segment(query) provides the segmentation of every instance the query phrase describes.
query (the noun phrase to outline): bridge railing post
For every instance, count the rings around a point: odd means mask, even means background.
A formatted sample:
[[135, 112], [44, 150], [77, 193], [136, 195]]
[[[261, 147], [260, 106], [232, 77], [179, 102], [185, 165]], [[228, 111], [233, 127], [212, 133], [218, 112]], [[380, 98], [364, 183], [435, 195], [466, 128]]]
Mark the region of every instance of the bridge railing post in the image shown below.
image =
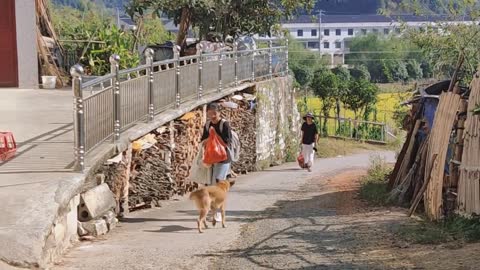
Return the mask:
[[180, 48], [181, 50], [180, 46], [177, 45], [173, 47], [174, 49], [174, 54], [175, 64], [174, 62], [175, 68], [175, 97], [176, 95], [175, 106], [176, 108], [180, 107], [180, 98], [181, 100], [180, 93]]
[[269, 40], [268, 60], [268, 68], [269, 78], [272, 78], [273, 76], [273, 44], [272, 40]]
[[236, 42], [233, 43], [234, 63], [234, 80], [235, 86], [237, 86], [239, 85], [238, 78], [238, 43]]
[[288, 76], [289, 74], [289, 62], [288, 64], [289, 60], [289, 42], [288, 38], [286, 38], [285, 43], [286, 44], [285, 47], [285, 62], [286, 60], [285, 67], [285, 76]]
[[153, 90], [154, 86], [153, 67], [153, 59], [154, 51], [150, 48], [149, 48], [145, 51], [146, 63], [148, 66], [147, 70], [148, 82], [148, 113], [148, 120], [149, 122], [153, 121], [154, 117], [155, 108], [154, 105], [154, 95]]
[[116, 54], [112, 54], [114, 55], [110, 56], [111, 72], [114, 76], [112, 80], [112, 84], [114, 92], [113, 93], [113, 102], [114, 106], [113, 111], [114, 129], [114, 133], [113, 140], [114, 142], [118, 141], [120, 137], [121, 123], [121, 99], [120, 82], [119, 65], [120, 57]]
[[83, 95], [82, 88], [82, 77], [84, 73], [84, 69], [79, 63], [70, 68], [70, 73], [72, 77], [72, 89], [74, 97], [74, 151], [75, 159], [74, 170], [83, 172], [85, 165], [85, 150], [86, 146], [85, 125], [85, 116]]
[[219, 63], [218, 70], [218, 92], [221, 92], [222, 90], [223, 85], [222, 84], [222, 75], [223, 57], [223, 44], [224, 43], [220, 44], [221, 50], [220, 48], [219, 58], [218, 65]]
[[252, 82], [256, 81], [255, 80], [255, 52], [257, 51], [253, 50], [252, 49], [251, 56], [251, 71], [252, 69], [251, 78]]
[[197, 98], [200, 99], [202, 98], [203, 94], [203, 84], [202, 80], [203, 64], [203, 60], [202, 56], [203, 46], [202, 44], [198, 43], [196, 47], [197, 48], [198, 64], [198, 85]]

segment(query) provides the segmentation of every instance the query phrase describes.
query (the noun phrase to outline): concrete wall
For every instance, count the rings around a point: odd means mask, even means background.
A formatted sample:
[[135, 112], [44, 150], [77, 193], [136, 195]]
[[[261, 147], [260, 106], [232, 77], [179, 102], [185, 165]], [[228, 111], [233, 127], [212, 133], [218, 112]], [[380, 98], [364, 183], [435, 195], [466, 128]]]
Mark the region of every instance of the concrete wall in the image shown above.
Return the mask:
[[257, 103], [257, 113], [256, 117], [257, 129], [256, 139], [257, 157], [257, 169], [261, 170], [273, 165], [277, 165], [286, 161], [294, 161], [299, 150], [300, 129], [301, 121], [300, 115], [295, 101], [291, 78], [276, 78], [269, 81], [261, 82], [256, 85]]
[[16, 26], [18, 67], [19, 88], [38, 88], [38, 68], [37, 59], [36, 36], [36, 24], [35, 1], [31, 0], [15, 0]]

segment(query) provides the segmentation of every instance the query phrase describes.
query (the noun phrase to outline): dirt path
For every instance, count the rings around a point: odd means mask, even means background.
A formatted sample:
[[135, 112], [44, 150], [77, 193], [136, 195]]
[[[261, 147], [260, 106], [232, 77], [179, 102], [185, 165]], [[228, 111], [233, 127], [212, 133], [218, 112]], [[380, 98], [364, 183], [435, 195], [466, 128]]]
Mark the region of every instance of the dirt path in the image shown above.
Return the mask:
[[366, 208], [356, 199], [357, 179], [365, 174], [365, 170], [356, 170], [334, 172], [332, 177], [321, 177], [309, 180], [296, 191], [289, 194], [288, 199], [277, 202], [273, 207], [256, 217], [256, 221], [243, 226], [241, 236], [237, 242], [227, 251], [211, 255], [217, 258], [214, 269], [239, 269], [240, 265], [248, 269], [266, 268], [271, 269], [395, 269], [413, 267], [410, 263], [401, 260], [384, 245], [386, 234], [382, 232], [387, 228], [399, 223], [405, 216], [401, 212], [382, 210], [370, 212], [365, 212]]
[[462, 246], [448, 245], [416, 245], [408, 243], [397, 234], [400, 226], [416, 222], [405, 215], [406, 209], [390, 208], [372, 208], [358, 198], [359, 179], [367, 172], [363, 169], [353, 169], [335, 172], [327, 176], [310, 179], [296, 191], [290, 192], [286, 199], [278, 202], [260, 215], [256, 216], [253, 222], [242, 226], [240, 237], [228, 250], [204, 255], [214, 259], [211, 269], [433, 269], [479, 269], [480, 260], [476, 257], [480, 249], [479, 243]]

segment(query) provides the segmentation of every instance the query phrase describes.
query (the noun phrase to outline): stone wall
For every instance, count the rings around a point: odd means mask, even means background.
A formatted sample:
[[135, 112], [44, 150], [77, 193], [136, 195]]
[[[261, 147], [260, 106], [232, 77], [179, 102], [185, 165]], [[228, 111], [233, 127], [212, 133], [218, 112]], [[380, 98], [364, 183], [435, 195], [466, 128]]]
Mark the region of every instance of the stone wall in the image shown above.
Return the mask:
[[280, 164], [286, 161], [294, 161], [299, 150], [299, 142], [301, 118], [296, 105], [292, 86], [292, 82], [290, 78], [274, 78], [276, 79], [258, 83], [256, 87], [257, 104], [256, 127], [257, 170], [261, 170], [271, 166]]

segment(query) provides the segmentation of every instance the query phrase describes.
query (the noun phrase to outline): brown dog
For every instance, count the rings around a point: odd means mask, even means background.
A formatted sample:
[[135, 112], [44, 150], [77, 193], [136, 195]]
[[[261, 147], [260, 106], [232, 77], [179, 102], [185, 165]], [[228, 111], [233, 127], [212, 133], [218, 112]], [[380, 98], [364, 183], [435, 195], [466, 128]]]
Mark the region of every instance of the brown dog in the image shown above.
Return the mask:
[[[209, 211], [219, 209], [221, 210], [222, 222], [222, 227], [225, 228], [225, 204], [227, 196], [227, 193], [232, 186], [234, 185], [235, 181], [228, 181], [224, 180], [218, 182], [215, 186], [211, 186], [205, 187], [196, 191], [192, 192], [189, 199], [194, 201], [200, 213], [197, 222], [198, 229], [201, 234], [202, 232], [202, 224], [207, 228], [206, 218]], [[214, 218], [213, 220], [212, 225], [215, 226], [216, 222]]]

